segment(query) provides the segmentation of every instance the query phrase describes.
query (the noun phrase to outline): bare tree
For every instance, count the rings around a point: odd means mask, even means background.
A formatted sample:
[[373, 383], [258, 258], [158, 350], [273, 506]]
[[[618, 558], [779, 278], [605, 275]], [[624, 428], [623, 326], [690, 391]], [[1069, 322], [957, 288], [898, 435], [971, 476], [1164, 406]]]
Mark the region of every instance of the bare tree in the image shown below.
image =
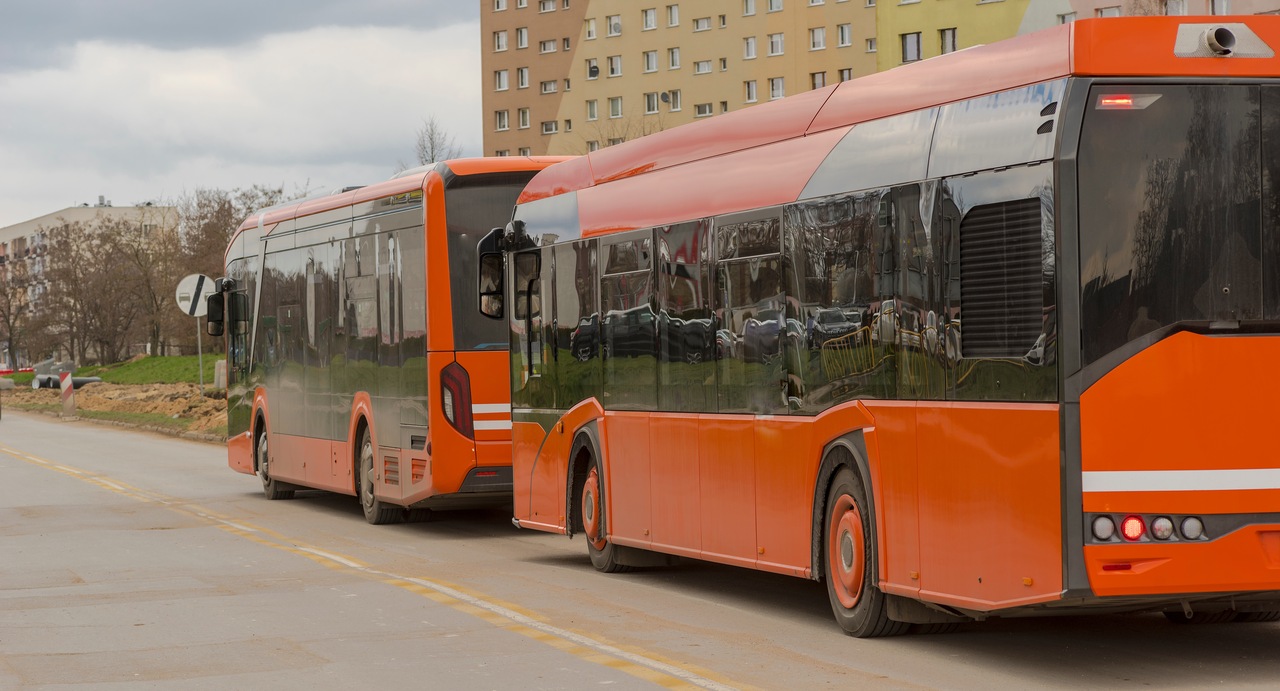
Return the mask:
[[415, 147], [415, 151], [419, 166], [458, 157], [461, 153], [461, 149], [456, 143], [455, 137], [449, 134], [434, 116], [424, 119], [422, 127], [418, 129]]
[[25, 346], [28, 332], [32, 325], [31, 318], [32, 314], [28, 291], [30, 283], [25, 261], [15, 261], [7, 272], [0, 266], [0, 338], [8, 354], [8, 362], [0, 361], [0, 365], [7, 365], [14, 369], [20, 365], [17, 360], [19, 349]]

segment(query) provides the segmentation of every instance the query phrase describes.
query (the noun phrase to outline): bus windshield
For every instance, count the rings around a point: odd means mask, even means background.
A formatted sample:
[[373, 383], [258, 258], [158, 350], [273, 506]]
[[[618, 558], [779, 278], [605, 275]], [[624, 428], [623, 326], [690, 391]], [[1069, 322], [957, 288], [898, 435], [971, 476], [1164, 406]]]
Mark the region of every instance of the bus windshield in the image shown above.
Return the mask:
[[1105, 85], [1092, 88], [1083, 123], [1079, 155], [1079, 210], [1083, 364], [1088, 365], [1127, 344], [1176, 324], [1183, 328], [1259, 330], [1266, 321], [1280, 319], [1280, 231], [1276, 230], [1280, 185], [1280, 85]]

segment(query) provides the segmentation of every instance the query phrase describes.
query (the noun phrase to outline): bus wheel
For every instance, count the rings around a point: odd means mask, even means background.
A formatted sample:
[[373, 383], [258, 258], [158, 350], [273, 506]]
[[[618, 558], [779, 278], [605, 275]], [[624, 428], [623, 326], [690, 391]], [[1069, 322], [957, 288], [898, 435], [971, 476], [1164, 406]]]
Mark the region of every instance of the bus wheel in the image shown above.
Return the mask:
[[605, 538], [604, 519], [605, 500], [600, 484], [597, 464], [594, 460], [581, 488], [582, 505], [581, 507], [584, 532], [588, 546], [589, 555], [593, 565], [597, 570], [608, 573], [628, 572], [628, 568], [617, 562], [614, 545]]
[[389, 505], [376, 498], [374, 490], [374, 460], [375, 456], [369, 431], [366, 427], [361, 434], [360, 450], [357, 481], [360, 502], [367, 522], [376, 525], [386, 524], [398, 521], [404, 513], [401, 507]]
[[836, 475], [828, 492], [826, 505], [825, 564], [827, 592], [837, 621], [847, 634], [861, 638], [897, 635], [906, 632], [910, 625], [888, 619], [884, 596], [875, 584], [876, 563], [875, 542], [870, 529], [869, 508], [863, 485], [850, 469], [842, 468]]
[[284, 484], [273, 478], [270, 473], [267, 434], [264, 427], [259, 431], [257, 450], [258, 473], [260, 477], [265, 497], [270, 500], [292, 499], [294, 495], [294, 489], [283, 489]]

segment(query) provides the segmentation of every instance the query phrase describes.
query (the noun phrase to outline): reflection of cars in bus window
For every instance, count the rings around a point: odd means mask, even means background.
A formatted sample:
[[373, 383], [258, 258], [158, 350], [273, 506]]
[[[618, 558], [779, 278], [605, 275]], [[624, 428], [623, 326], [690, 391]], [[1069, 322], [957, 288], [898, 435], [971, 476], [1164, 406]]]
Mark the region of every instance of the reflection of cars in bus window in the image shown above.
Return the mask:
[[599, 316], [595, 313], [582, 318], [571, 334], [570, 341], [570, 350], [574, 358], [584, 362], [595, 356], [599, 349]]
[[836, 308], [819, 309], [814, 316], [813, 326], [809, 336], [811, 348], [819, 348], [826, 342], [853, 332], [857, 330], [858, 324], [851, 320], [844, 310]]

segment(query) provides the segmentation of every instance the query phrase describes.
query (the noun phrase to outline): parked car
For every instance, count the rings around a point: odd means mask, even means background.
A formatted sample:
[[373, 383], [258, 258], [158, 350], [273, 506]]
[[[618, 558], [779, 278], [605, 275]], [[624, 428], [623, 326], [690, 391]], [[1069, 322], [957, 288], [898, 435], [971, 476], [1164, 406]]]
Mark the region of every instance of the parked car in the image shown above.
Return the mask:
[[850, 320], [846, 312], [838, 308], [819, 309], [814, 315], [812, 327], [808, 335], [810, 347], [814, 349], [821, 348], [824, 343], [851, 333], [859, 329], [859, 323]]

